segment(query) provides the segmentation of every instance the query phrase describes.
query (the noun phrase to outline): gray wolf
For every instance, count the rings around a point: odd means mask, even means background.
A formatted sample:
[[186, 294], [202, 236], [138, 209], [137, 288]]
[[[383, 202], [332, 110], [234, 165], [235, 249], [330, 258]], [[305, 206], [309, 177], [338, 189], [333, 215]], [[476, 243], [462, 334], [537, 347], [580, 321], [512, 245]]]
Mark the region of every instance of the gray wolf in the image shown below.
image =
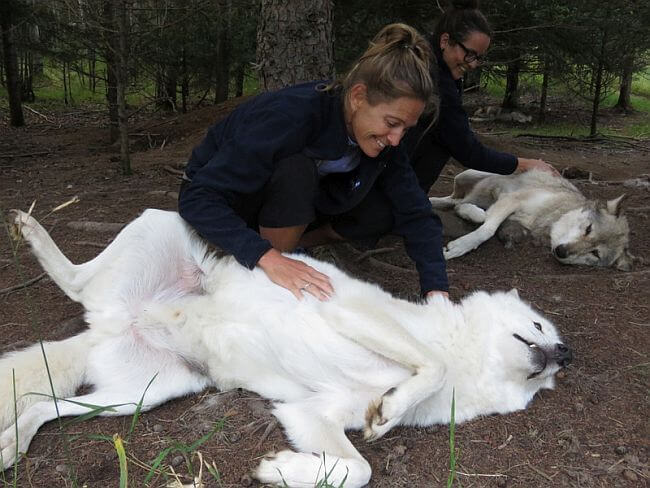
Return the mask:
[[630, 270], [634, 258], [629, 252], [629, 227], [621, 205], [625, 195], [605, 202], [587, 199], [569, 180], [536, 170], [510, 175], [498, 175], [472, 170], [467, 170], [455, 176], [453, 193], [446, 197], [431, 197], [430, 201], [434, 210], [453, 209], [461, 217], [480, 225], [477, 229], [448, 243], [443, 253], [447, 259], [459, 257], [473, 250], [490, 238], [499, 230], [506, 241], [507, 248], [528, 234], [539, 242], [549, 242], [553, 256], [563, 264], [612, 267], [622, 270]]
[[503, 111], [501, 107], [497, 106], [488, 106], [486, 107], [481, 107], [476, 110], [470, 120], [474, 122], [482, 122], [496, 120], [508, 122], [527, 123], [532, 121], [532, 116], [528, 115], [516, 110], [508, 111]]
[[[330, 276], [336, 292], [327, 303], [308, 296], [299, 302], [289, 291], [272, 283], [261, 270], [242, 267], [232, 257], [218, 258], [176, 213], [149, 209], [123, 229], [103, 253], [83, 264], [71, 264], [36, 220], [24, 212], [15, 212], [15, 225], [49, 275], [68, 296], [84, 306], [89, 329], [63, 341], [44, 343], [61, 417], [86, 414], [88, 405], [117, 405], [103, 415], [130, 415], [144, 394], [144, 411], [173, 398], [197, 392], [211, 385], [222, 390], [244, 387], [274, 401], [274, 413], [296, 450], [269, 454], [253, 472], [261, 482], [293, 487], [313, 486], [326, 471], [329, 483], [338, 486], [344, 479], [346, 488], [364, 486], [371, 477], [371, 467], [347, 438], [345, 429], [363, 429], [367, 440], [377, 439], [396, 425], [426, 425], [449, 422], [452, 394], [455, 390], [457, 422], [463, 422], [481, 415], [510, 412], [525, 408], [539, 389], [554, 387], [554, 374], [571, 361], [572, 352], [561, 340], [554, 325], [518, 298], [516, 291], [472, 294], [457, 304], [439, 296], [422, 305], [397, 299], [372, 284], [352, 278], [331, 264], [295, 255]], [[4, 469], [17, 462], [16, 453], [25, 452], [41, 424], [57, 417], [54, 401], [28, 392], [51, 393], [39, 345], [0, 357], [0, 449]], [[14, 424], [11, 371], [15, 371], [18, 418]], [[74, 392], [83, 384], [93, 386], [92, 392], [77, 397]]]

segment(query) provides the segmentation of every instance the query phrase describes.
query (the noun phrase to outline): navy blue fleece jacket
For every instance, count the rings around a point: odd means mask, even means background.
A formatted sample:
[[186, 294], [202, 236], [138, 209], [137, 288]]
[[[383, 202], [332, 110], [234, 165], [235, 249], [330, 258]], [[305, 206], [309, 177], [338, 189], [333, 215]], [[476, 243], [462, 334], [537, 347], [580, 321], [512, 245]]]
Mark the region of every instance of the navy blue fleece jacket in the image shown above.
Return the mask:
[[[179, 198], [180, 215], [207, 240], [231, 254], [243, 265], [252, 269], [272, 245], [251, 228], [231, 208], [234, 197], [259, 191], [271, 177], [277, 161], [298, 153], [316, 160], [331, 160], [340, 158], [348, 147], [348, 135], [343, 114], [343, 103], [339, 92], [326, 92], [318, 89], [324, 82], [311, 82], [260, 95], [242, 104], [227, 117], [210, 128], [204, 140], [193, 150], [185, 173], [192, 181]], [[330, 215], [342, 213], [357, 205], [375, 183], [392, 202], [396, 233], [404, 237], [407, 253], [414, 260], [419, 273], [422, 292], [448, 289], [445, 261], [442, 252], [441, 222], [432, 214], [428, 200], [419, 187], [402, 147], [388, 147], [376, 159], [362, 155], [360, 166], [348, 173], [334, 173], [321, 178], [315, 205], [320, 212]]]

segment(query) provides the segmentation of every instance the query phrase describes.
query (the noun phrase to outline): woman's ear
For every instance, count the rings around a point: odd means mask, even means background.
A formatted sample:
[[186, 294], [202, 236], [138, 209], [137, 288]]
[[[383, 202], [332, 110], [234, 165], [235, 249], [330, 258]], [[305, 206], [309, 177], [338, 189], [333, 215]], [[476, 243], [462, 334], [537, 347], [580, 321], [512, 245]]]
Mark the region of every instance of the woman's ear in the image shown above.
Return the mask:
[[440, 39], [440, 49], [443, 50], [449, 45], [449, 42], [450, 38], [449, 34], [445, 32], [446, 33], [441, 34]]
[[348, 93], [350, 106], [352, 113], [356, 112], [363, 104], [367, 102], [367, 85], [363, 83], [357, 83], [351, 87]]

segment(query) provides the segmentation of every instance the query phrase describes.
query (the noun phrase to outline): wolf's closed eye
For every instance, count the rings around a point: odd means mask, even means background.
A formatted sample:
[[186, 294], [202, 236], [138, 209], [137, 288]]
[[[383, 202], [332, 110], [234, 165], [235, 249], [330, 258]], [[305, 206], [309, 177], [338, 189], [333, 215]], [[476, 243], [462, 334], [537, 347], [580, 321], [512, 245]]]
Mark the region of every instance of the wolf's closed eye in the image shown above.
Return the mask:
[[592, 224], [589, 224], [585, 231], [585, 235], [589, 235], [591, 233], [592, 229]]
[[536, 329], [540, 331], [541, 333], [542, 331], [542, 327], [541, 323], [537, 322], [533, 322], [534, 325]]

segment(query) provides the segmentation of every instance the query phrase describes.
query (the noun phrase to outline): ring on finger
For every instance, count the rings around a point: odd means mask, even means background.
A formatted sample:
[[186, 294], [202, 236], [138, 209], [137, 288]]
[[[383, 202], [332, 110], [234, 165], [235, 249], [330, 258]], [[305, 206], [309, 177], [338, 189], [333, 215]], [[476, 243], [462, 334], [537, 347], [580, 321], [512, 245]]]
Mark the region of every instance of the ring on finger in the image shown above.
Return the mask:
[[308, 282], [304, 286], [299, 289], [302, 291], [306, 291], [308, 287], [309, 287], [313, 284]]

